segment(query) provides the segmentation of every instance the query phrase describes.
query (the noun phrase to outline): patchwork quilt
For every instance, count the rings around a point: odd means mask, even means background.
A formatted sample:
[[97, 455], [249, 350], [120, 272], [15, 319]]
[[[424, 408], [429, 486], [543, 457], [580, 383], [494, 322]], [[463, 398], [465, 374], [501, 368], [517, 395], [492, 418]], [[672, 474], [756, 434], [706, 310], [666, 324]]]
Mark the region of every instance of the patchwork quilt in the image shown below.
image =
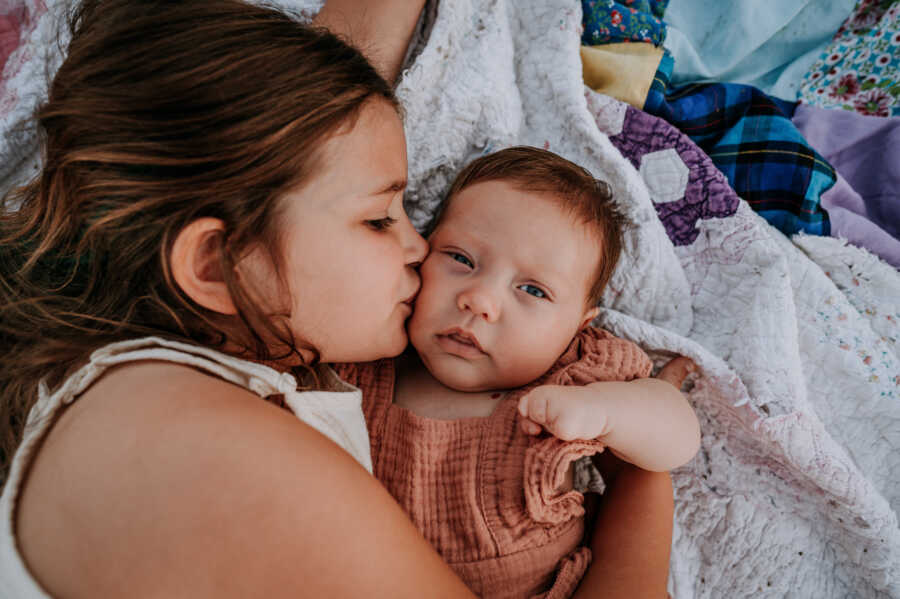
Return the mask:
[[[692, 357], [702, 370], [688, 395], [702, 422], [702, 449], [694, 460], [674, 473], [676, 517], [669, 590], [676, 599], [735, 597], [900, 597], [900, 274], [865, 251], [831, 238], [801, 235], [788, 238], [755, 214], [703, 151], [669, 123], [583, 87], [579, 54], [582, 18], [581, 3], [561, 0], [453, 0], [430, 5], [398, 88], [405, 111], [410, 161], [407, 207], [416, 226], [426, 226], [456, 172], [474, 157], [518, 143], [548, 148], [584, 166], [611, 185], [617, 201], [636, 225], [627, 235], [624, 257], [606, 294], [598, 324], [641, 344], [661, 362], [676, 353]], [[46, 92], [46, 82], [61, 59], [58, 40], [60, 0], [20, 0], [18, 42], [6, 58], [0, 89], [0, 182], [6, 187], [31, 175], [37, 167], [36, 134], [28, 117]], [[304, 17], [315, 13], [316, 1], [280, 0], [275, 4]]]

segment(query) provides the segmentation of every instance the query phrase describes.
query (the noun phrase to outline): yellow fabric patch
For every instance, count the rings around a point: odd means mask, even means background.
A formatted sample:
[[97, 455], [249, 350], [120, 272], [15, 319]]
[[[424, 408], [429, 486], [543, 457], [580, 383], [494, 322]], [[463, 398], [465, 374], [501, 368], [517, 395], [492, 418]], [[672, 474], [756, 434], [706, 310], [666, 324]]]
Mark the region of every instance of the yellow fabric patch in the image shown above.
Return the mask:
[[639, 109], [643, 108], [646, 98], [664, 52], [662, 48], [646, 43], [631, 43], [627, 42], [590, 46], [581, 46], [584, 83], [594, 91], [608, 95], [625, 102]]

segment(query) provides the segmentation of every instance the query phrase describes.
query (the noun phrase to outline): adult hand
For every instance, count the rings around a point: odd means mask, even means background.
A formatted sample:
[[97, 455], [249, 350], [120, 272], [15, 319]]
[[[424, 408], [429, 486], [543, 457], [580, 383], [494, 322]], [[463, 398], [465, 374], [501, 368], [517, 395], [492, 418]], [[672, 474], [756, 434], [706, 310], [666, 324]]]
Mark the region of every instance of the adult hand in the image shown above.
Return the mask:
[[680, 389], [688, 376], [697, 370], [696, 364], [688, 358], [683, 356], [678, 356], [670, 361], [656, 374], [655, 378], [665, 381]]
[[408, 47], [424, 4], [426, 0], [370, 0], [363, 2], [356, 0], [328, 0], [313, 21], [313, 25], [325, 27], [360, 50], [389, 84], [396, 83]]

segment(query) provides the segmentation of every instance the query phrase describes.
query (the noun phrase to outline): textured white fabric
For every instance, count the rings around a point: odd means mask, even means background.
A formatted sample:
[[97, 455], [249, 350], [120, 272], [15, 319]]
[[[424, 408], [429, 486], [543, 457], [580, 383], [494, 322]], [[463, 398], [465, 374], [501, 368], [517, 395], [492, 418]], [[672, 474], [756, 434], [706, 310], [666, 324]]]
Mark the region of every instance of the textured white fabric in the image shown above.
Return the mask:
[[[744, 205], [732, 217], [699, 221], [700, 235], [693, 244], [674, 248], [657, 218], [645, 181], [599, 130], [594, 95], [585, 99], [579, 56], [580, 4], [567, 0], [446, 0], [437, 5], [426, 42], [414, 52], [397, 90], [405, 107], [410, 160], [409, 210], [416, 225], [424, 227], [456, 172], [474, 157], [518, 142], [545, 147], [583, 165], [610, 183], [617, 199], [639, 226], [628, 235], [624, 259], [604, 299], [608, 309], [597, 323], [663, 357], [677, 352], [694, 358], [702, 371], [689, 395], [703, 427], [702, 450], [692, 462], [675, 472], [676, 518], [670, 589], [675, 599], [763, 597], [900, 597], [900, 396], [900, 323], [900, 274], [863, 251], [833, 239], [801, 237], [789, 241]], [[613, 135], [623, 130], [624, 106], [600, 105], [603, 129]], [[313, 14], [318, 2], [270, 1], [305, 16]], [[5, 138], [0, 157], [27, 155], [13, 138]], [[40, 92], [40, 85], [21, 80], [22, 91]], [[9, 115], [19, 115], [22, 93]], [[7, 132], [12, 116], [0, 122]]]
[[330, 385], [343, 391], [297, 391], [297, 382], [291, 374], [279, 372], [266, 366], [235, 358], [210, 349], [152, 337], [110, 344], [94, 352], [89, 362], [70, 377], [52, 393], [42, 384], [37, 402], [29, 413], [24, 438], [14, 457], [10, 473], [0, 497], [0, 598], [35, 599], [47, 597], [28, 571], [18, 551], [14, 530], [15, 506], [25, 474], [52, 422], [52, 415], [74, 401], [109, 368], [122, 363], [144, 360], [158, 360], [190, 365], [245, 388], [261, 397], [283, 393], [286, 403], [295, 415], [343, 448], [371, 473], [372, 467], [368, 434], [361, 406], [362, 397], [359, 389], [343, 382], [329, 369]]
[[[440, 3], [428, 43], [405, 73], [399, 89], [406, 113], [410, 155], [410, 211], [417, 225], [426, 223], [457, 170], [474, 157], [518, 142], [545, 147], [578, 162], [609, 182], [639, 227], [628, 239], [625, 256], [604, 302], [610, 308], [598, 323], [664, 356], [677, 352], [695, 358], [703, 372], [689, 395], [703, 425], [702, 451], [691, 463], [675, 472], [676, 522], [670, 589], [674, 597], [900, 597], [900, 531], [897, 524], [900, 433], [896, 340], [900, 334], [897, 295], [875, 290], [900, 283], [897, 272], [874, 260], [848, 260], [872, 279], [853, 289], [838, 288], [822, 268], [743, 204], [734, 217], [700, 221], [701, 234], [692, 245], [673, 249], [655, 214], [648, 191], [641, 177], [600, 132], [584, 94], [578, 56], [580, 11], [570, 2], [460, 0]], [[814, 258], [838, 263], [851, 251], [837, 242]], [[852, 291], [871, 285], [868, 307], [879, 315], [868, 315]], [[610, 108], [602, 116], [616, 132], [621, 131], [621, 114]]]

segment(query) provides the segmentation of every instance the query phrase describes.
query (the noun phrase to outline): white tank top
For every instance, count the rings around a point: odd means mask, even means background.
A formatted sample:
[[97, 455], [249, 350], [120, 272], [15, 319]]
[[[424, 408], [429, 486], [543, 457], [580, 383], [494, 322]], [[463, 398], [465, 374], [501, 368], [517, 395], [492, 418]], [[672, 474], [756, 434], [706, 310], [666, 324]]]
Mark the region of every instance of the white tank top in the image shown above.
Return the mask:
[[24, 476], [44, 435], [53, 421], [53, 414], [76, 399], [110, 367], [128, 362], [147, 360], [159, 360], [189, 365], [241, 386], [262, 397], [283, 393], [285, 403], [297, 417], [323, 434], [348, 452], [371, 473], [372, 467], [368, 435], [362, 411], [360, 390], [342, 381], [329, 369], [325, 369], [331, 380], [325, 382], [328, 386], [342, 391], [297, 391], [297, 381], [291, 374], [279, 372], [267, 366], [243, 360], [203, 347], [151, 337], [109, 344], [94, 352], [87, 364], [72, 375], [52, 395], [42, 381], [38, 400], [29, 413], [22, 442], [14, 454], [8, 479], [0, 497], [0, 598], [30, 599], [49, 598], [30, 574], [19, 552], [15, 537], [14, 521], [15, 507]]

